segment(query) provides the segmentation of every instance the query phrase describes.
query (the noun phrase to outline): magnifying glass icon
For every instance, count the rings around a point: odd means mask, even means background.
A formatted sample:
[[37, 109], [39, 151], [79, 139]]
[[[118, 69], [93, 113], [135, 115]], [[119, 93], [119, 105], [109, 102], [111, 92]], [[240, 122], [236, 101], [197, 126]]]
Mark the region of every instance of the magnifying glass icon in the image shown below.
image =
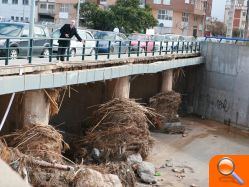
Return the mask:
[[235, 180], [241, 185], [245, 184], [244, 183], [244, 180], [239, 177], [239, 175], [238, 175], [234, 172], [235, 168], [235, 164], [234, 163], [230, 158], [225, 157], [223, 158], [219, 161], [217, 167], [218, 165], [218, 170], [222, 175], [227, 176], [232, 175]]

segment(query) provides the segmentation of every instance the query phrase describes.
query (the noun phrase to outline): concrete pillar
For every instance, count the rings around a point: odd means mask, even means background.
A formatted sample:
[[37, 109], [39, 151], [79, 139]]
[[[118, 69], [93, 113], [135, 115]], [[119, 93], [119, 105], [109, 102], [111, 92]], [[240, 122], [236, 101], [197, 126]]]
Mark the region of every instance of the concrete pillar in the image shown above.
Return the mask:
[[171, 70], [166, 70], [162, 72], [162, 79], [161, 92], [163, 92], [172, 91], [173, 83], [173, 69], [169, 69]]
[[127, 77], [123, 77], [111, 80], [106, 81], [106, 99], [108, 100], [114, 98], [129, 98], [130, 90], [130, 78], [128, 75]]
[[37, 90], [35, 91], [29, 91], [25, 92], [23, 100], [23, 114], [22, 112], [23, 125], [38, 124], [44, 125], [48, 125], [49, 121], [49, 118], [50, 104], [44, 91], [42, 90]]

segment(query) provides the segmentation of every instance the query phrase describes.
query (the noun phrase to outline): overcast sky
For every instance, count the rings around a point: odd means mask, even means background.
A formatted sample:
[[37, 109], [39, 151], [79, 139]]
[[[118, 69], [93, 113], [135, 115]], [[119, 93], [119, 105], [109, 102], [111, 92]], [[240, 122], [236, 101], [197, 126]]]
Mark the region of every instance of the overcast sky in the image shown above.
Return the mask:
[[221, 21], [225, 20], [224, 19], [224, 15], [225, 7], [226, 0], [213, 0], [212, 13], [212, 17], [216, 17], [217, 18]]

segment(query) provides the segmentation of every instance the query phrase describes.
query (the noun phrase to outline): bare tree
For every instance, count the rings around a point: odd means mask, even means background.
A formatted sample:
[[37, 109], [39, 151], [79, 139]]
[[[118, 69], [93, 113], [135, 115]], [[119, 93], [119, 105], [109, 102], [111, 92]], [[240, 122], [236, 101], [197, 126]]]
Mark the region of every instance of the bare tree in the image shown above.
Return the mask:
[[183, 25], [182, 22], [177, 22], [176, 24], [176, 28], [177, 28], [182, 31], [180, 32], [183, 34], [185, 30], [188, 30], [188, 25]]

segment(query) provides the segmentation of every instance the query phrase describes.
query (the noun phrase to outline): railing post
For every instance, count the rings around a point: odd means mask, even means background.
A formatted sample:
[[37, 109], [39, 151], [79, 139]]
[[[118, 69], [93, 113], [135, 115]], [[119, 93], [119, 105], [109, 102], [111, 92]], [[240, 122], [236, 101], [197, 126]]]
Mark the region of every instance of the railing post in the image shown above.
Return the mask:
[[66, 60], [69, 61], [70, 51], [70, 46], [68, 46], [67, 49], [67, 55]]
[[174, 41], [172, 41], [171, 52], [172, 55], [174, 51]]
[[146, 41], [145, 52], [145, 56], [147, 56], [148, 45], [148, 41]]
[[169, 53], [168, 52], [168, 41], [166, 41], [166, 49], [165, 54]]
[[184, 53], [185, 43], [184, 41], [182, 44], [182, 53]]
[[160, 41], [160, 48], [159, 55], [161, 55], [162, 51], [162, 41]]
[[82, 62], [85, 58], [85, 42], [84, 40], [82, 51]]
[[49, 50], [49, 62], [52, 62], [53, 46], [53, 39], [50, 39]]
[[131, 41], [129, 41], [128, 53], [128, 57], [130, 57], [131, 53]]
[[108, 41], [108, 50], [107, 59], [110, 59], [110, 53], [111, 41]]
[[179, 44], [180, 42], [178, 40], [177, 45], [177, 55], [179, 52]]
[[[99, 59], [98, 58], [99, 44], [99, 40], [97, 40], [96, 44], [96, 48], [97, 50], [95, 52], [95, 60]], [[110, 53], [110, 52], [109, 51], [109, 53]]]
[[195, 51], [194, 51], [196, 54], [197, 50], [197, 42], [195, 42]]
[[30, 65], [32, 62], [33, 48], [33, 39], [31, 38], [29, 42], [30, 46], [29, 44], [29, 57], [28, 57]]
[[9, 51], [10, 43], [10, 39], [6, 39], [6, 49], [7, 53], [6, 54], [5, 65], [8, 65], [9, 59]]
[[138, 41], [137, 56], [139, 56], [140, 50], [140, 41]]
[[189, 42], [187, 42], [186, 54], [187, 52], [188, 54], [189, 46]]
[[201, 49], [201, 44], [202, 43], [198, 42], [199, 49], [198, 50], [200, 53]]
[[193, 42], [191, 42], [191, 49], [190, 51], [192, 54], [193, 50]]
[[156, 48], [155, 44], [155, 40], [153, 43], [153, 49], [152, 56], [156, 55], [155, 54], [155, 46]]
[[119, 41], [119, 47], [118, 58], [122, 57], [121, 56], [121, 41]]

